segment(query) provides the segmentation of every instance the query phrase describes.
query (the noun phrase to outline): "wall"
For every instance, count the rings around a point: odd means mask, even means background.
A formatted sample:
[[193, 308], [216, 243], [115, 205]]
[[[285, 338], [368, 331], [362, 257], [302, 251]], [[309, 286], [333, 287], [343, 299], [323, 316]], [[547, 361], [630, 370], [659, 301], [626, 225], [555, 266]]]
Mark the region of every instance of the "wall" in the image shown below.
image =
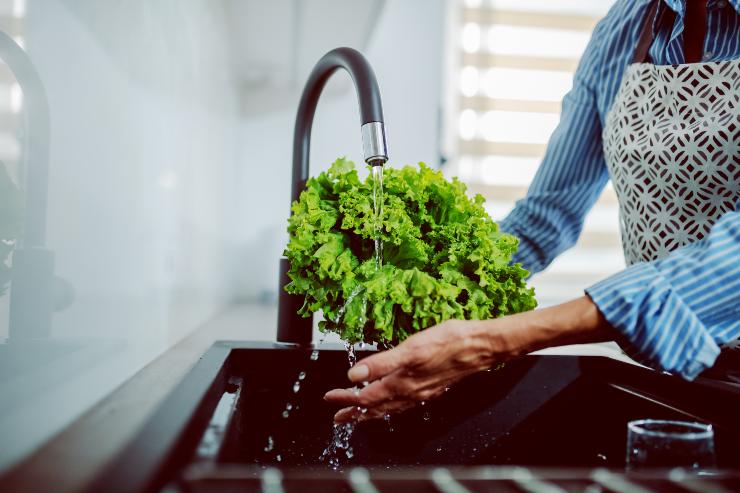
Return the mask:
[[74, 286], [75, 296], [72, 306], [54, 316], [52, 339], [29, 347], [11, 347], [17, 360], [34, 361], [35, 368], [19, 375], [8, 373], [0, 383], [0, 469], [65, 425], [172, 344], [217, 313], [234, 297], [234, 265], [237, 219], [243, 217], [236, 208], [236, 185], [244, 172], [238, 111], [239, 93], [232, 71], [232, 54], [223, 28], [225, 21], [220, 5], [206, 0], [184, 2], [43, 0], [29, 2], [25, 22], [25, 45], [46, 86], [51, 112], [51, 171], [49, 193], [48, 245], [56, 254], [56, 272]]

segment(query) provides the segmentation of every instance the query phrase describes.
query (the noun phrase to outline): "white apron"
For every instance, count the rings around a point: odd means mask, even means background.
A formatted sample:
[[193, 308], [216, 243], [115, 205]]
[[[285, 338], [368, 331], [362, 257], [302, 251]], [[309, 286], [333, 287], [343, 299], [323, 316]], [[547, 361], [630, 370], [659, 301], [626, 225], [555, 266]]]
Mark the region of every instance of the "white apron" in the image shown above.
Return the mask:
[[[740, 60], [660, 66], [645, 62], [653, 37], [653, 21], [658, 3], [654, 0], [647, 12], [633, 62], [627, 67], [618, 93], [606, 118], [603, 134], [603, 146], [606, 162], [619, 202], [621, 238], [627, 265], [663, 258], [675, 249], [703, 238], [722, 214], [734, 209], [740, 194], [740, 165], [737, 154], [737, 139], [740, 116]], [[724, 348], [738, 348], [739, 342], [735, 341]]]

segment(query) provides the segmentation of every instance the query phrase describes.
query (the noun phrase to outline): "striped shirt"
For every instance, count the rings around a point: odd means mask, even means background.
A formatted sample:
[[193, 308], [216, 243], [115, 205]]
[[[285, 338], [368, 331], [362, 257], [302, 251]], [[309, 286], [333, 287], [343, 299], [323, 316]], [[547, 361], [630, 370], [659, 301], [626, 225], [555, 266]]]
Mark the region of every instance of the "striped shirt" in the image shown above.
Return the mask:
[[[619, 334], [618, 341], [631, 356], [641, 363], [691, 379], [713, 364], [720, 351], [720, 345], [740, 337], [740, 200], [734, 210], [724, 214], [704, 239], [676, 250], [664, 259], [636, 264], [585, 290]], [[501, 224], [501, 229], [520, 237], [520, 248], [514, 260], [533, 272], [542, 271], [558, 255], [573, 245], [581, 233], [584, 217], [599, 196], [609, 177], [603, 153], [601, 135], [606, 116], [615, 98], [625, 69], [631, 60], [649, 0], [619, 0], [596, 27], [576, 72], [572, 89], [563, 99], [561, 119], [548, 144], [546, 153], [527, 194]], [[740, 0], [709, 0], [707, 6], [707, 26], [703, 61], [725, 61], [740, 58]], [[667, 8], [665, 21], [658, 26], [649, 54], [654, 64], [684, 64], [682, 33], [686, 0], [662, 0], [657, 16]]]

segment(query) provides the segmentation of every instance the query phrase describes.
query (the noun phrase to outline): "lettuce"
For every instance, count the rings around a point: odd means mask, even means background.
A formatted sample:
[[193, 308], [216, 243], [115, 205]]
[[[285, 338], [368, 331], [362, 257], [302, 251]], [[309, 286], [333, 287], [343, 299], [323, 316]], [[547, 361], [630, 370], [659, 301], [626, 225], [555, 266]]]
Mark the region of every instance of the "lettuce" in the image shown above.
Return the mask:
[[[479, 195], [472, 199], [466, 193], [466, 186], [456, 179], [449, 181], [422, 163], [398, 169], [384, 167], [383, 213], [377, 225], [373, 207], [373, 176], [361, 181], [352, 161], [340, 157], [328, 170], [309, 180], [298, 201], [292, 204], [292, 215], [288, 222], [289, 241], [285, 253], [291, 264], [286, 292], [306, 297], [299, 314], [307, 318], [320, 309], [325, 317], [320, 330], [337, 332], [344, 340], [392, 345], [419, 331], [448, 319], [487, 319], [533, 309], [536, 305], [533, 290], [524, 283], [528, 273], [520, 264], [509, 265], [518, 245], [517, 238], [500, 231], [483, 207], [484, 199]], [[377, 230], [383, 243], [383, 264], [378, 270], [374, 259], [374, 240]]]

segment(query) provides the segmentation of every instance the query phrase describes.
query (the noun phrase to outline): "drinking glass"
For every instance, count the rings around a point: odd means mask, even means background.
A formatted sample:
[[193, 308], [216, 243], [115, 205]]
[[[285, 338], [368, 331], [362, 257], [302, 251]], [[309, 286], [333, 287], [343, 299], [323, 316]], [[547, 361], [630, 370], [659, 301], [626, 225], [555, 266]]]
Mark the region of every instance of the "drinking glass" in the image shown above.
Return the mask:
[[672, 468], [679, 467], [698, 470], [715, 468], [716, 464], [714, 441], [714, 435], [712, 425], [695, 422], [664, 420], [643, 419], [628, 422], [627, 451], [627, 471], [645, 468]]

